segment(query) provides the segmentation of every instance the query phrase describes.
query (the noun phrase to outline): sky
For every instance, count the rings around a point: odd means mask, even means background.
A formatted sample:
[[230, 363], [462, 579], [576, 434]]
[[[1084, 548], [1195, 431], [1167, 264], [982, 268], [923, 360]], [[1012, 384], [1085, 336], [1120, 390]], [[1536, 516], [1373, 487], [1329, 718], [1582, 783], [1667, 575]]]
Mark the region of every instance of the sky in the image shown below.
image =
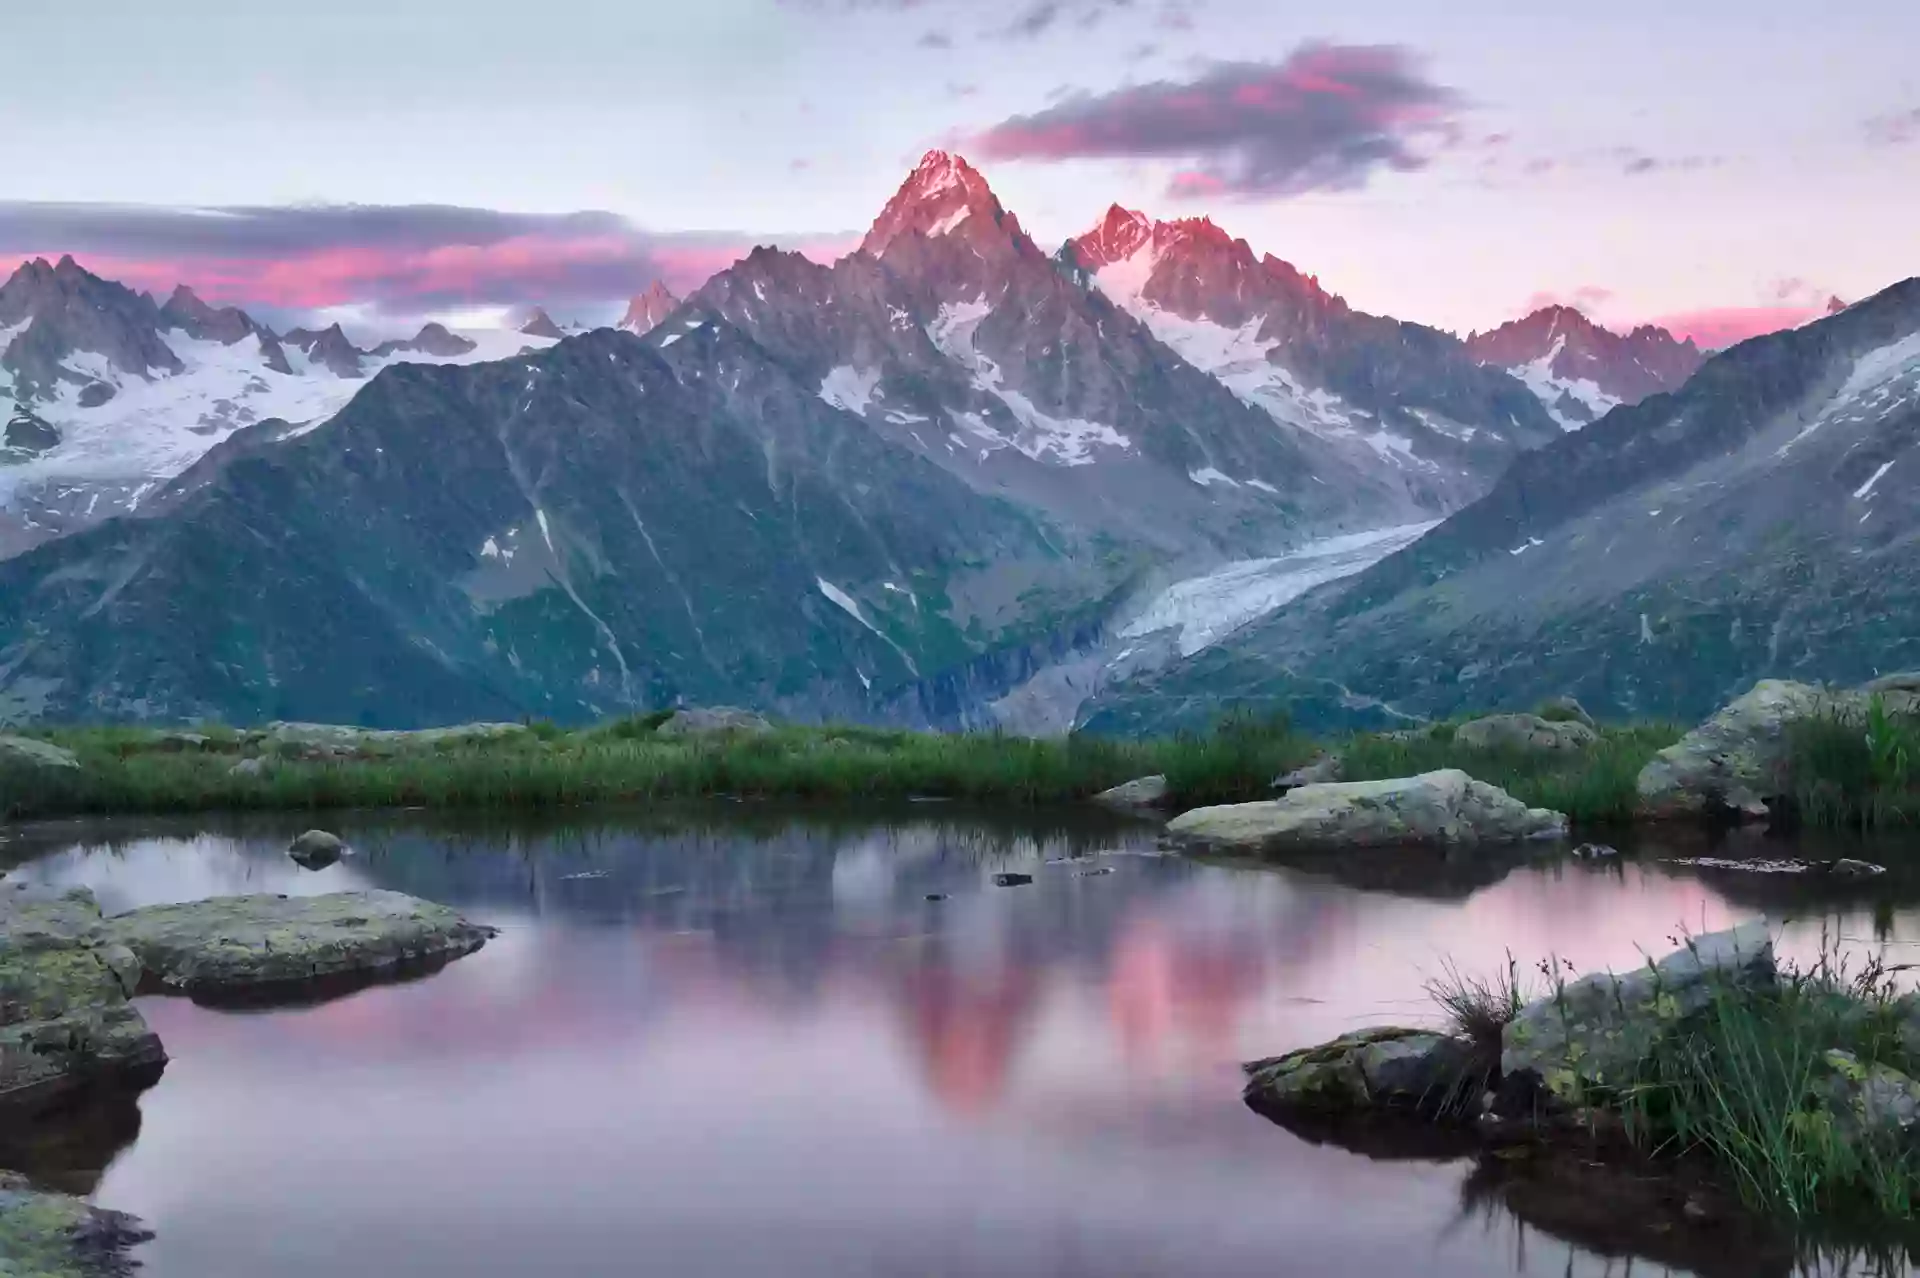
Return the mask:
[[1898, 0], [1616, 0], [1604, 5], [1448, 0], [574, 0], [544, 10], [520, 0], [332, 0], [316, 9], [228, 0], [68, 0], [8, 7], [0, 26], [16, 55], [0, 83], [0, 128], [14, 145], [0, 208], [0, 261], [70, 252], [96, 271], [157, 292], [186, 281], [208, 298], [277, 314], [355, 315], [367, 322], [545, 304], [558, 316], [600, 322], [658, 275], [682, 293], [759, 242], [830, 258], [849, 250], [923, 151], [940, 146], [968, 156], [1044, 247], [1090, 228], [1112, 202], [1162, 217], [1206, 215], [1361, 307], [1466, 333], [1556, 300], [1613, 325], [1663, 321], [1711, 346], [1810, 317], [1834, 294], [1850, 302], [1920, 271], [1920, 6]]

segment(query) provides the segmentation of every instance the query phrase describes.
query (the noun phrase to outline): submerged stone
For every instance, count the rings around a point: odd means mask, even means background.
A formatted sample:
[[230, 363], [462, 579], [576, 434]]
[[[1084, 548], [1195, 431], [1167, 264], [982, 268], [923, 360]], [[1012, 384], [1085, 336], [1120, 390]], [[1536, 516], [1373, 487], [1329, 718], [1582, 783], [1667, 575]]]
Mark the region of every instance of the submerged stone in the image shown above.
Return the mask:
[[1562, 814], [1526, 806], [1499, 788], [1474, 779], [1459, 770], [1443, 770], [1408, 778], [1309, 785], [1292, 789], [1280, 800], [1202, 808], [1183, 814], [1169, 823], [1168, 834], [1179, 843], [1228, 851], [1284, 851], [1419, 844], [1503, 843], [1565, 836], [1568, 819]]
[[136, 1245], [154, 1236], [135, 1216], [94, 1207], [83, 1199], [37, 1189], [14, 1173], [0, 1172], [0, 1274], [25, 1278], [126, 1278], [138, 1269], [127, 1253]]
[[156, 1078], [167, 1060], [159, 1039], [128, 1000], [139, 981], [139, 963], [128, 949], [100, 935], [101, 914], [93, 896], [82, 888], [63, 893], [21, 884], [0, 884], [0, 1106], [34, 1111], [91, 1085], [140, 1086]]
[[376, 978], [434, 966], [478, 949], [496, 930], [471, 922], [450, 908], [391, 891], [375, 890], [302, 897], [262, 895], [229, 897], [143, 908], [105, 920], [102, 934], [135, 954], [146, 980], [166, 990], [212, 999], [261, 997], [342, 976]]
[[305, 868], [319, 869], [337, 862], [345, 850], [345, 844], [335, 835], [326, 831], [314, 829], [297, 836], [290, 844], [288, 852], [290, 858]]

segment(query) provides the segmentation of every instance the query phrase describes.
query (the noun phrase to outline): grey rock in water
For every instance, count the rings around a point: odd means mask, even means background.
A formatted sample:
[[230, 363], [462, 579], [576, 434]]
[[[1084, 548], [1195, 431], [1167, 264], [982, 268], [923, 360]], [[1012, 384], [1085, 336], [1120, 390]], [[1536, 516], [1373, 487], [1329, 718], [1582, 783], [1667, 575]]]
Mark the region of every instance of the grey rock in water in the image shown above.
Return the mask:
[[1499, 789], [1456, 770], [1443, 770], [1408, 778], [1310, 785], [1291, 790], [1280, 800], [1202, 808], [1178, 816], [1168, 826], [1168, 834], [1181, 844], [1225, 851], [1286, 852], [1403, 845], [1501, 843], [1565, 836], [1568, 820], [1563, 814], [1529, 807]]
[[1167, 778], [1161, 774], [1138, 778], [1094, 795], [1095, 801], [1108, 806], [1125, 809], [1149, 809], [1158, 807], [1166, 801], [1169, 791]]
[[1397, 1109], [1436, 1115], [1451, 1113], [1476, 1100], [1486, 1087], [1488, 1071], [1468, 1040], [1426, 1030], [1385, 1027], [1353, 1032], [1322, 1045], [1247, 1064], [1246, 1100], [1259, 1109], [1340, 1113], [1380, 1109]]
[[773, 725], [764, 717], [752, 711], [733, 707], [681, 709], [659, 726], [657, 735], [668, 737], [700, 736], [721, 733], [738, 733], [759, 734], [773, 731]]
[[1498, 749], [1551, 753], [1584, 750], [1600, 739], [1594, 727], [1574, 720], [1549, 720], [1534, 714], [1504, 714], [1479, 718], [1460, 725], [1453, 736], [1454, 745], [1474, 749]]
[[167, 1060], [159, 1039], [128, 1000], [140, 983], [140, 967], [135, 954], [100, 934], [101, 916], [96, 900], [84, 888], [61, 893], [30, 885], [0, 883], [0, 1050], [0, 1107], [38, 1109], [91, 1084], [135, 1084], [155, 1078]]
[[228, 776], [255, 778], [265, 775], [268, 769], [267, 761], [258, 757], [250, 757], [237, 762], [228, 769]]
[[36, 1188], [24, 1176], [0, 1171], [0, 1275], [22, 1278], [131, 1278], [139, 1266], [128, 1254], [131, 1248], [155, 1236], [136, 1216], [93, 1206], [83, 1199]]
[[10, 735], [0, 735], [0, 765], [11, 765], [53, 770], [77, 770], [81, 766], [77, 755], [70, 750], [36, 739]]
[[1528, 1005], [1505, 1029], [1501, 1065], [1503, 1076], [1520, 1084], [1520, 1091], [1574, 1106], [1587, 1104], [1594, 1090], [1625, 1084], [1655, 1042], [1681, 1021], [1705, 1007], [1717, 989], [1735, 985], [1764, 987], [1774, 982], [1776, 974], [1772, 941], [1764, 922], [1755, 922], [1698, 938], [1659, 961], [1622, 974], [1599, 972], [1583, 977]]
[[1821, 1062], [1828, 1073], [1822, 1084], [1824, 1102], [1843, 1137], [1890, 1140], [1897, 1146], [1910, 1146], [1920, 1134], [1920, 1082], [1887, 1064], [1867, 1064], [1847, 1050], [1835, 1049], [1824, 1052]]
[[1027, 885], [1032, 884], [1034, 880], [1033, 875], [1027, 873], [1013, 872], [996, 873], [992, 878], [995, 885], [1005, 887]]
[[1830, 876], [1844, 878], [1863, 878], [1879, 876], [1887, 872], [1884, 867], [1877, 864], [1854, 858], [1839, 858], [1828, 864], [1825, 869]]
[[1695, 815], [1723, 808], [1755, 818], [1767, 816], [1766, 799], [1775, 795], [1784, 779], [1792, 724], [1856, 708], [1846, 695], [1791, 681], [1763, 680], [1647, 763], [1637, 779], [1639, 814], [1652, 818]]
[[289, 856], [297, 863], [309, 869], [323, 868], [338, 861], [345, 850], [345, 845], [335, 834], [314, 828], [294, 838], [289, 847]]
[[496, 930], [471, 922], [452, 909], [391, 891], [378, 890], [303, 897], [252, 895], [148, 907], [106, 919], [101, 934], [133, 951], [146, 975], [169, 990], [207, 998], [246, 997], [338, 977], [378, 977], [453, 959], [478, 949]]

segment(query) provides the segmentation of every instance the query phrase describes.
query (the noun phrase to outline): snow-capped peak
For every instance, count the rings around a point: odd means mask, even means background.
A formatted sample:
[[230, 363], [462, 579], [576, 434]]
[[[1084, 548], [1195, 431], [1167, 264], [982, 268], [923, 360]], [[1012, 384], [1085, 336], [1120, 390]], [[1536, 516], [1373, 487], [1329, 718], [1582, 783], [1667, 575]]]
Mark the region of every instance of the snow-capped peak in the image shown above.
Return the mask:
[[1508, 370], [1528, 385], [1563, 426], [1571, 428], [1596, 418], [1621, 403], [1635, 403], [1653, 393], [1674, 390], [1695, 372], [1706, 357], [1690, 339], [1681, 341], [1663, 328], [1644, 324], [1623, 335], [1607, 329], [1577, 308], [1554, 304], [1467, 339], [1467, 351], [1479, 362]]
[[667, 289], [663, 282], [656, 279], [646, 290], [633, 298], [618, 327], [623, 330], [643, 335], [659, 325], [680, 305], [680, 299]]
[[1019, 233], [1018, 224], [1001, 206], [982, 176], [962, 158], [939, 150], [928, 152], [888, 203], [862, 243], [862, 251], [879, 257], [899, 238], [916, 232], [931, 239], [975, 227], [995, 227], [1012, 236]]

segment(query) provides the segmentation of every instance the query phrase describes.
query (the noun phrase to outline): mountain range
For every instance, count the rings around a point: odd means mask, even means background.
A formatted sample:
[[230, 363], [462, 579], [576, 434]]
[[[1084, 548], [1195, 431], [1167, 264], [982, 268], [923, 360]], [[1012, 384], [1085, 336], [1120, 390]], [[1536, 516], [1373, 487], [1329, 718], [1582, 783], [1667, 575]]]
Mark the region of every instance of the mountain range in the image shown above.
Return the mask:
[[338, 326], [282, 333], [179, 289], [165, 305], [62, 261], [28, 263], [0, 292], [0, 375], [15, 402], [1, 449], [0, 719], [321, 718], [392, 726], [529, 713], [570, 720], [691, 701], [735, 701], [789, 714], [951, 726], [1008, 721], [1063, 727], [1088, 697], [1182, 673], [1235, 628], [1327, 576], [1354, 572], [1506, 482], [1534, 455], [1606, 433], [1571, 410], [1678, 387], [1700, 352], [1651, 329], [1617, 338], [1573, 312], [1547, 312], [1470, 340], [1353, 309], [1311, 277], [1200, 220], [1162, 223], [1119, 209], [1053, 254], [1040, 248], [964, 159], [934, 151], [906, 178], [856, 251], [830, 266], [763, 247], [679, 300], [657, 283], [634, 299], [619, 327], [580, 333], [535, 310], [512, 329], [460, 334], [430, 323], [413, 337], [359, 349]]
[[1803, 327], [1753, 339], [1707, 360], [1682, 388], [1615, 409], [1575, 434], [1516, 460], [1491, 491], [1410, 546], [1347, 579], [1312, 592], [1192, 659], [1105, 690], [1083, 716], [1095, 730], [1146, 731], [1209, 719], [1224, 705], [1309, 707], [1319, 723], [1375, 722], [1478, 708], [1526, 708], [1551, 695], [1572, 694], [1600, 715], [1697, 719], [1765, 676], [1853, 682], [1920, 666], [1920, 463], [1920, 279], [1911, 279]]

